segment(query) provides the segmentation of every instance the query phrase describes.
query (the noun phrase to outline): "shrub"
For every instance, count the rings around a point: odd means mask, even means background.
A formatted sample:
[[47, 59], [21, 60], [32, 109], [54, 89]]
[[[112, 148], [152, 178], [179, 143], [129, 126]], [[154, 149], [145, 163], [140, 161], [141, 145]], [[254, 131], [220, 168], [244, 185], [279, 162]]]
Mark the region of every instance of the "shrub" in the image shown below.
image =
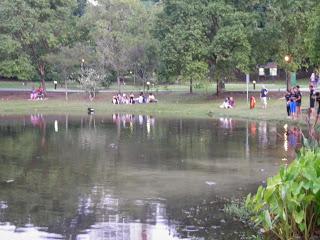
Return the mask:
[[230, 215], [242, 221], [242, 222], [246, 222], [250, 217], [249, 213], [247, 210], [246, 206], [245, 206], [243, 201], [237, 200], [233, 200], [229, 203], [224, 205], [223, 211], [229, 215]]
[[279, 174], [268, 179], [266, 188], [260, 186], [254, 196], [248, 195], [246, 202], [246, 206], [253, 215], [252, 218], [256, 224], [263, 227], [266, 233], [270, 233], [279, 239], [284, 240], [288, 240], [300, 238], [307, 240], [311, 238], [320, 224], [320, 150], [310, 150], [302, 149], [296, 160], [290, 165], [281, 167]]

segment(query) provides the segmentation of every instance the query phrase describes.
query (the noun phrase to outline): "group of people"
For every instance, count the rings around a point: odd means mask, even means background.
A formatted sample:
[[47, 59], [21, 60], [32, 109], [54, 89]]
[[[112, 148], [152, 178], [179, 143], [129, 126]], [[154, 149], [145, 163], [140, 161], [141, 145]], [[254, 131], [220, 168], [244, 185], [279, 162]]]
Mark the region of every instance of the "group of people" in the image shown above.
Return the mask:
[[300, 115], [301, 113], [302, 96], [299, 85], [298, 85], [288, 90], [287, 91], [284, 97], [286, 102], [286, 108], [288, 117], [292, 117], [293, 119]]
[[119, 94], [113, 96], [112, 101], [113, 104], [134, 104], [153, 103], [157, 103], [158, 101], [155, 97], [153, 93], [149, 93], [148, 95], [145, 95], [142, 91], [137, 98], [132, 92], [128, 95], [124, 93], [124, 94], [117, 93]]
[[42, 86], [40, 86], [36, 89], [33, 87], [30, 94], [30, 100], [43, 100], [45, 96], [44, 93], [44, 88], [43, 90]]
[[220, 106], [220, 108], [228, 109], [236, 107], [235, 106], [235, 102], [233, 98], [234, 97], [227, 97], [224, 101]]
[[[286, 108], [288, 117], [292, 117], [294, 119], [300, 115], [301, 113], [302, 95], [299, 86], [295, 86], [286, 92], [285, 97], [284, 97], [286, 101]], [[316, 102], [318, 106], [318, 107], [316, 115], [316, 119], [315, 124], [316, 124], [320, 115], [320, 92], [316, 92], [316, 86], [311, 83], [310, 82], [309, 89], [309, 104], [308, 115], [309, 119], [313, 116], [315, 115]]]

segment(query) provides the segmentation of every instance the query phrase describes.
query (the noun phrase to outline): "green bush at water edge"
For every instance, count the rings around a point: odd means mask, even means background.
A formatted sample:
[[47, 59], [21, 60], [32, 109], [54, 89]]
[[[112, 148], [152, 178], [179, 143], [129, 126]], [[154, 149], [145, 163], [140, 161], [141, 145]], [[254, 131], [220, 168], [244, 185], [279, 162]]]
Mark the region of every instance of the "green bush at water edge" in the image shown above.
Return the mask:
[[263, 227], [266, 233], [276, 237], [278, 239], [284, 240], [299, 239], [307, 240], [312, 238], [320, 225], [320, 150], [310, 150], [302, 149], [294, 162], [288, 166], [283, 166], [280, 170], [279, 174], [268, 179], [266, 188], [259, 186], [257, 193], [253, 196], [249, 195], [246, 200], [246, 206], [253, 216], [252, 218], [257, 225]]

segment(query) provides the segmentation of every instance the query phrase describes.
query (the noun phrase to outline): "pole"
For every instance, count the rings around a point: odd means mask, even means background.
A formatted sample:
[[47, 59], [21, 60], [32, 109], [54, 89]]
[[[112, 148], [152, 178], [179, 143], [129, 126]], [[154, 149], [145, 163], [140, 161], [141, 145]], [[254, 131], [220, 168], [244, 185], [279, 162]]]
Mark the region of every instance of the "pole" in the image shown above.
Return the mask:
[[287, 92], [289, 90], [288, 79], [288, 74], [286, 69], [285, 73], [286, 81], [286, 86]]
[[249, 89], [250, 75], [248, 74], [246, 74], [246, 78], [247, 90], [247, 103], [249, 100]]

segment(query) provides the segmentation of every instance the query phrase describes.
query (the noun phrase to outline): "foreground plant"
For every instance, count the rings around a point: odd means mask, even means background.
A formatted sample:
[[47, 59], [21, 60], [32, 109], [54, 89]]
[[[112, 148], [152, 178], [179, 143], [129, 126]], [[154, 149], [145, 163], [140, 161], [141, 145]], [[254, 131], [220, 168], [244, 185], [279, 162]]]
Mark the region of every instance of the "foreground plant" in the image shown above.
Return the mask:
[[280, 170], [280, 174], [268, 179], [267, 183], [267, 187], [259, 187], [256, 195], [252, 196], [249, 194], [246, 201], [246, 206], [253, 216], [252, 218], [257, 225], [262, 227], [266, 233], [273, 235], [278, 239], [284, 240], [299, 239], [303, 239], [307, 240], [311, 238], [315, 235], [316, 230], [320, 225], [320, 150], [310, 150], [303, 149], [295, 161], [289, 166], [283, 166]]

